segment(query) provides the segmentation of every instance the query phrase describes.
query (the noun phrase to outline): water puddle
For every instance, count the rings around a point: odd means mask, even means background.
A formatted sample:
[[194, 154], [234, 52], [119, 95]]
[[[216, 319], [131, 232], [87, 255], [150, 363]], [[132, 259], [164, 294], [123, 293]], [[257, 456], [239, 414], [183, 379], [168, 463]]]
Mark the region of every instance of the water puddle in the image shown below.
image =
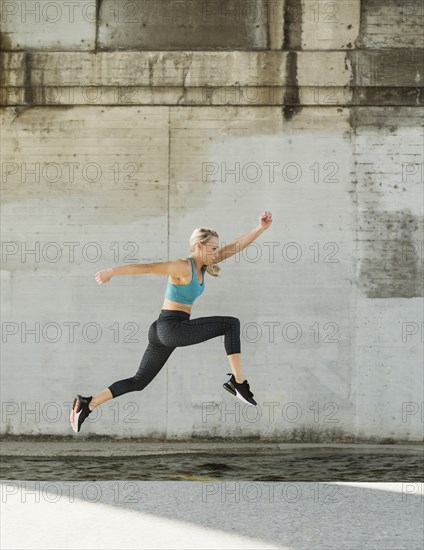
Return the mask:
[[268, 481], [296, 481], [315, 482], [324, 480], [339, 481], [373, 481], [377, 482], [422, 481], [424, 466], [424, 455], [422, 450], [395, 453], [379, 452], [361, 452], [350, 449], [303, 449], [290, 451], [266, 453], [258, 452], [249, 454], [213, 453], [207, 452], [109, 457], [85, 456], [69, 456], [50, 458], [35, 456], [2, 456], [1, 461], [1, 479], [14, 480], [73, 480], [167, 480], [226, 481], [245, 480]]

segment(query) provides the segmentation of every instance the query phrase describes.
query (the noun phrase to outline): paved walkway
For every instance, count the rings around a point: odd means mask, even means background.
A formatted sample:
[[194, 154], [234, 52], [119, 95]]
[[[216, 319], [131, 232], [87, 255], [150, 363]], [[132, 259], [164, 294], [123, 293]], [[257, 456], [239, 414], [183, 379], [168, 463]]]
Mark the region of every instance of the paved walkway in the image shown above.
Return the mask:
[[66, 482], [2, 481], [1, 486], [1, 548], [5, 550], [20, 549], [150, 549], [290, 549], [327, 550], [392, 549], [423, 550], [423, 485], [416, 483], [330, 483], [200, 482], [136, 482], [132, 481]]

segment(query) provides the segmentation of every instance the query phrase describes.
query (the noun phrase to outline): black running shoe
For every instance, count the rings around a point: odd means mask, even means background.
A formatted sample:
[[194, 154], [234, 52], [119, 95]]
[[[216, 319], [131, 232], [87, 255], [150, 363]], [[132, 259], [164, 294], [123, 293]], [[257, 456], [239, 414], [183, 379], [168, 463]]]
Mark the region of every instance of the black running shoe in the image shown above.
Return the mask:
[[236, 394], [236, 392], [233, 385], [235, 383], [235, 379], [233, 374], [231, 373], [227, 373], [227, 375], [231, 375], [231, 377], [229, 381], [223, 384], [224, 389], [225, 389], [235, 396]]
[[231, 376], [229, 381], [223, 384], [224, 389], [225, 389], [245, 403], [257, 406], [256, 402], [253, 398], [253, 394], [250, 390], [249, 382], [245, 380], [241, 383], [237, 383], [233, 374], [229, 373], [227, 374]]
[[88, 397], [82, 397], [81, 395], [77, 395], [77, 396], [74, 400], [70, 416], [70, 420], [72, 428], [75, 432], [79, 432], [82, 424], [92, 411], [89, 409], [88, 404], [92, 401], [92, 396]]

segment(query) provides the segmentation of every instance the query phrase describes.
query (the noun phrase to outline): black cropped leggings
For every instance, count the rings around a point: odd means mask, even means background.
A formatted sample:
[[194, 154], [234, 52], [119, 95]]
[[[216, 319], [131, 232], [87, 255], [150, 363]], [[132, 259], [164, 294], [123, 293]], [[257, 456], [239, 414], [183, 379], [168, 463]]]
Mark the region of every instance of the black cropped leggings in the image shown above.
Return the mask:
[[197, 344], [225, 334], [224, 344], [227, 355], [241, 353], [240, 332], [240, 322], [238, 318], [229, 316], [213, 316], [190, 319], [190, 314], [182, 311], [168, 310], [161, 310], [158, 319], [151, 324], [148, 334], [149, 343], [145, 351], [136, 374], [132, 377], [115, 382], [109, 388], [114, 398], [129, 392], [142, 390], [152, 381], [162, 368], [175, 348]]

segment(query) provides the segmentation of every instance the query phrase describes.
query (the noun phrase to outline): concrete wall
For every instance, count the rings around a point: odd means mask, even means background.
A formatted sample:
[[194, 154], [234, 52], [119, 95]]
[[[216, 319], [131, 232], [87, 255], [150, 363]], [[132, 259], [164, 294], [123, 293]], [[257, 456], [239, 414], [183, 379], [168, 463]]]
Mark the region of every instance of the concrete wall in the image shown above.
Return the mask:
[[250, 2], [250, 11], [241, 2], [137, 2], [132, 6], [105, 1], [95, 3], [81, 0], [67, 7], [57, 2], [3, 2], [1, 21], [2, 181], [2, 433], [72, 435], [67, 417], [74, 393], [90, 395], [136, 371], [147, 343], [147, 331], [162, 307], [166, 277], [118, 277], [99, 287], [93, 277], [99, 269], [125, 263], [148, 262], [187, 256], [190, 231], [201, 225], [215, 227], [223, 244], [252, 229], [265, 209], [273, 212], [273, 225], [253, 245], [221, 264], [221, 278], [206, 277], [206, 292], [195, 302], [192, 316], [231, 315], [241, 318], [243, 367], [259, 405], [255, 410], [231, 398], [222, 387], [229, 369], [222, 338], [175, 350], [162, 371], [143, 392], [126, 394], [99, 407], [83, 427], [84, 433], [122, 436], [271, 438], [283, 441], [420, 441], [423, 434], [423, 141], [423, 70], [422, 5], [418, 2]]

